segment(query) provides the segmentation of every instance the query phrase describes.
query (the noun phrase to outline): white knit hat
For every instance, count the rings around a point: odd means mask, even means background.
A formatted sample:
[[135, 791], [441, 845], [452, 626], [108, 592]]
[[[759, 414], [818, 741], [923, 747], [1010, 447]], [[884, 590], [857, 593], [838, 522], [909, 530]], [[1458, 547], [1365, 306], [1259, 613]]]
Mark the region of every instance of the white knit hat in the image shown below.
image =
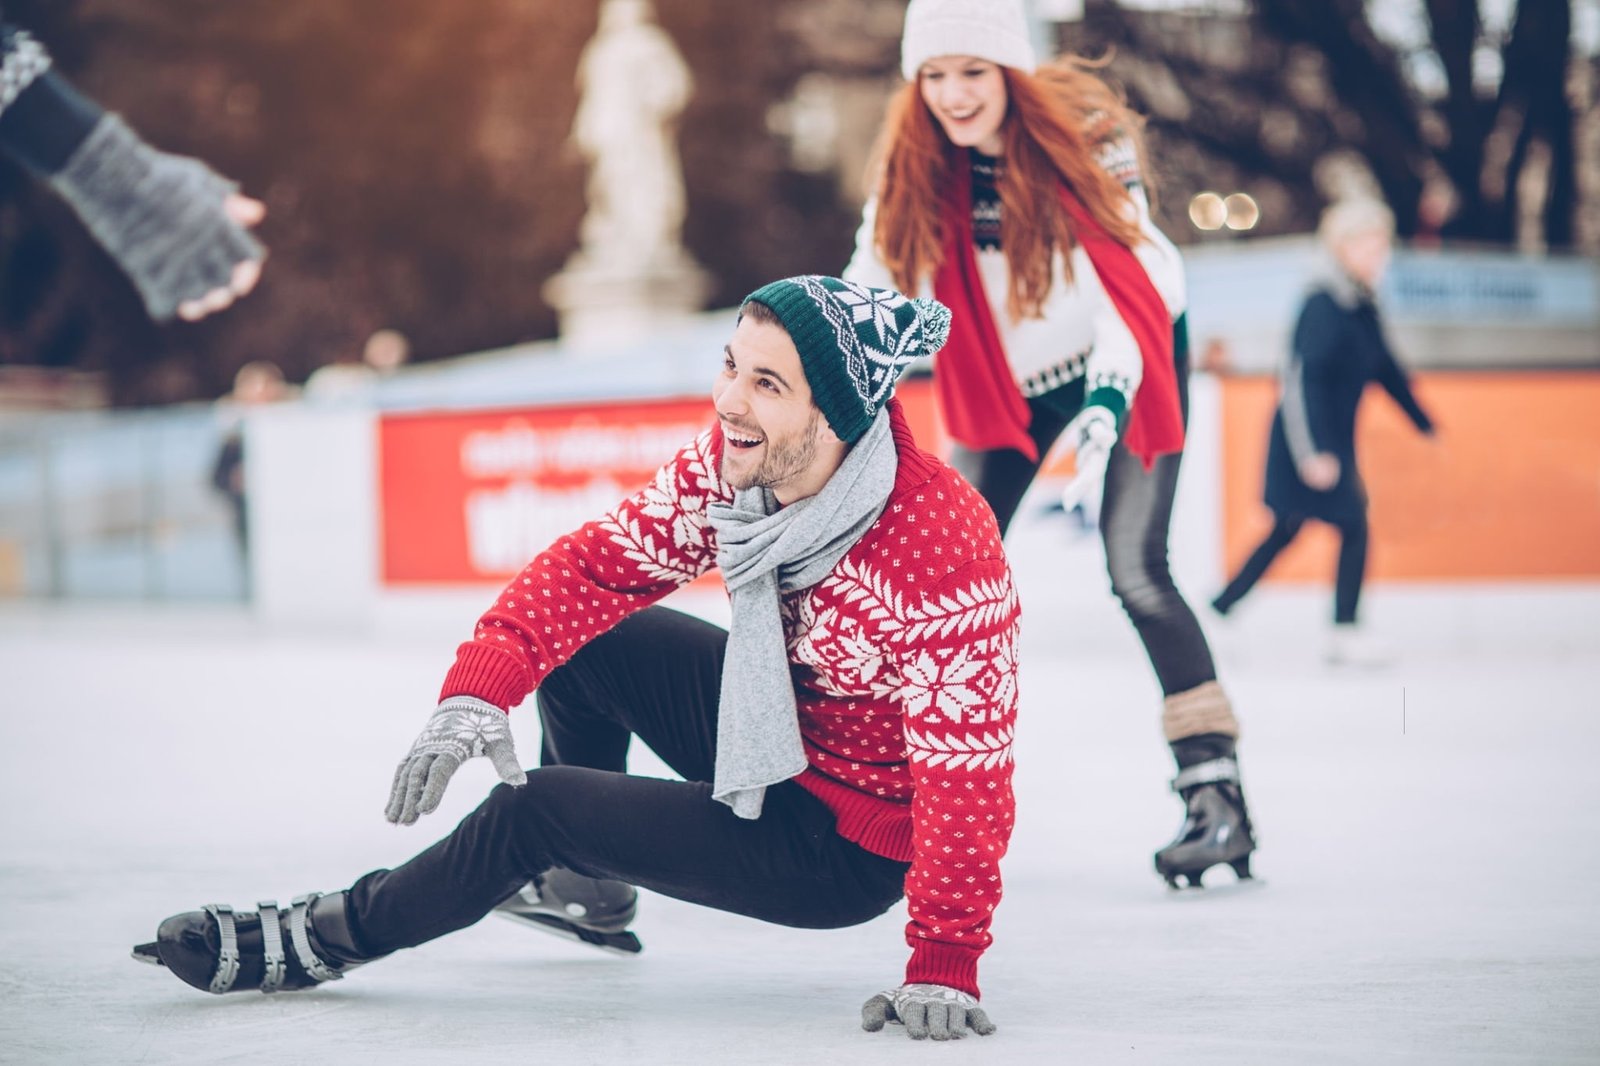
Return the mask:
[[906, 13], [902, 43], [902, 71], [907, 81], [914, 81], [922, 64], [933, 58], [949, 55], [970, 56], [1031, 73], [1036, 65], [1034, 49], [1021, 0], [911, 0]]

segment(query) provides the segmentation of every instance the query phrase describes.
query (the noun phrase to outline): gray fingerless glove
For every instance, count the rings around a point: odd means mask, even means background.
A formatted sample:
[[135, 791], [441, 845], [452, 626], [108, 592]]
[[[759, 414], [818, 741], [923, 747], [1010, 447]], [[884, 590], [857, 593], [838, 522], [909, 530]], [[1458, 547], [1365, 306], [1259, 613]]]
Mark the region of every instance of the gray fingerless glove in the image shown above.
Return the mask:
[[525, 784], [527, 779], [515, 752], [507, 713], [494, 705], [472, 697], [454, 696], [441, 702], [395, 772], [385, 815], [390, 823], [409, 824], [438, 807], [453, 772], [468, 758], [487, 754], [501, 779], [511, 785]]
[[224, 201], [238, 188], [197, 160], [159, 152], [147, 145], [117, 116], [107, 112], [50, 183], [133, 281], [151, 317], [161, 322], [172, 318], [181, 303], [198, 299], [213, 289], [229, 287], [236, 264], [265, 257], [264, 246], [225, 214]]
[[974, 996], [950, 987], [928, 983], [910, 983], [874, 996], [865, 1003], [862, 1010], [862, 1026], [866, 1031], [877, 1032], [890, 1022], [904, 1023], [908, 1036], [916, 1040], [931, 1038], [937, 1041], [963, 1038], [969, 1029], [980, 1036], [992, 1034], [996, 1029]]

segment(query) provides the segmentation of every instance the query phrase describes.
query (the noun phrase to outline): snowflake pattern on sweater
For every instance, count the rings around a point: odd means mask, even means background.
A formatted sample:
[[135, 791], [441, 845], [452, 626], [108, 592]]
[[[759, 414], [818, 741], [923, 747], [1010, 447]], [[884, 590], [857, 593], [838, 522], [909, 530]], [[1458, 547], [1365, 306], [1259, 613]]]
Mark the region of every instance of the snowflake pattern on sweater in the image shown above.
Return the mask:
[[[998, 863], [1006, 851], [1014, 819], [1011, 748], [1017, 701], [1018, 600], [991, 512], [974, 490], [948, 467], [917, 448], [896, 401], [889, 408], [899, 461], [895, 486], [880, 518], [819, 584], [784, 596], [782, 610], [801, 731], [810, 767], [795, 780], [833, 810], [840, 834], [877, 854], [908, 862], [906, 939], [912, 950], [906, 981], [945, 984], [977, 995], [977, 959], [991, 941], [990, 920], [1002, 892]], [[715, 566], [716, 534], [706, 517], [708, 503], [732, 499], [732, 489], [719, 477], [722, 437], [715, 426], [680, 451], [644, 489], [535, 557], [480, 619], [473, 640], [462, 645], [440, 695], [472, 695], [508, 709], [587, 641]]]

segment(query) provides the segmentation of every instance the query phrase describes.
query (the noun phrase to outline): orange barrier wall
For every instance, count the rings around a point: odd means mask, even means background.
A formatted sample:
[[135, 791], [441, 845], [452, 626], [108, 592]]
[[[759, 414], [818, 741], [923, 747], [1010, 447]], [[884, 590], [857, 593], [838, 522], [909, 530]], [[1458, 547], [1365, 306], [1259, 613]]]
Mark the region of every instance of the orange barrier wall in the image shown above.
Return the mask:
[[[1600, 372], [1439, 372], [1417, 375], [1412, 382], [1420, 401], [1440, 428], [1435, 441], [1422, 438], [1383, 390], [1372, 386], [1358, 414], [1358, 451], [1371, 502], [1368, 575], [1378, 579], [1600, 578]], [[1275, 378], [1238, 376], [1223, 380], [1224, 563], [1231, 575], [1270, 528], [1272, 516], [1261, 501], [1268, 436], [1278, 394]], [[1266, 580], [1331, 583], [1339, 538], [1330, 528], [1310, 522], [1297, 541], [1277, 559]]]

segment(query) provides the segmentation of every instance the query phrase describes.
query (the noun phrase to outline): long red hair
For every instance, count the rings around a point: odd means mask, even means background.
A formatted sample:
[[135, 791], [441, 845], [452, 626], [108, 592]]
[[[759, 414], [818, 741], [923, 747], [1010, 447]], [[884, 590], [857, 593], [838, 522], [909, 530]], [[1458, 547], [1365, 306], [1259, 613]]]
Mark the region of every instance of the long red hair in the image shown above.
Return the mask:
[[[1131, 137], [1142, 160], [1141, 119], [1127, 107], [1121, 96], [1094, 73], [1095, 63], [1063, 56], [1031, 74], [1002, 66], [1009, 104], [1000, 131], [1005, 150], [997, 188], [1001, 201], [1001, 244], [1011, 275], [1006, 307], [1013, 318], [1038, 317], [1051, 285], [1054, 254], [1074, 247], [1071, 224], [1059, 200], [1058, 185], [1064, 183], [1111, 236], [1131, 248], [1143, 238], [1131, 214], [1129, 192], [1094, 161], [1096, 146], [1115, 137]], [[948, 201], [967, 155], [951, 143], [922, 99], [918, 79], [904, 85], [891, 101], [875, 155], [881, 162], [875, 232], [878, 253], [903, 291], [912, 291], [939, 268], [945, 251]], [[1070, 258], [1063, 259], [1070, 278]]]

